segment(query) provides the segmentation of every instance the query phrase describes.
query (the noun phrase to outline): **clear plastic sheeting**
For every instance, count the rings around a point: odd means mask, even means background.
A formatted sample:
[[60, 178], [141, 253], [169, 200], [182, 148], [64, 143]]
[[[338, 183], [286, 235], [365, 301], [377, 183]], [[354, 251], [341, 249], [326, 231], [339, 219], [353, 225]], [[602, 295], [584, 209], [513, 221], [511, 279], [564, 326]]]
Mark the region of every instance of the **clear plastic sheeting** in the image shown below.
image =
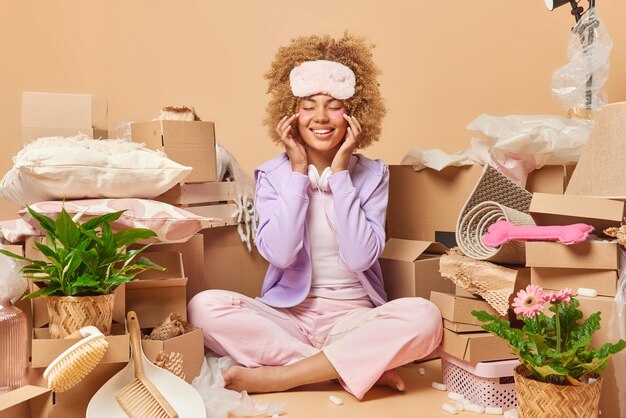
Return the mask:
[[582, 109], [600, 110], [607, 101], [606, 95], [602, 88], [608, 77], [610, 52], [613, 46], [611, 39], [605, 26], [596, 15], [593, 7], [573, 28], [568, 47], [568, 56], [569, 62], [555, 71], [552, 78], [552, 92], [565, 111], [575, 108]]
[[227, 369], [236, 364], [230, 357], [216, 357], [206, 356], [199, 375], [193, 381], [191, 385], [200, 393], [205, 405], [207, 418], [228, 418], [230, 413], [236, 416], [266, 416], [281, 415], [284, 408], [284, 403], [277, 403], [263, 404], [253, 401], [245, 391], [239, 392], [226, 389], [223, 374]]
[[26, 264], [21, 261], [19, 261], [0, 253], [0, 299], [5, 298], [9, 298], [13, 304], [26, 292], [28, 286], [25, 279], [21, 277], [20, 272], [21, 268]]

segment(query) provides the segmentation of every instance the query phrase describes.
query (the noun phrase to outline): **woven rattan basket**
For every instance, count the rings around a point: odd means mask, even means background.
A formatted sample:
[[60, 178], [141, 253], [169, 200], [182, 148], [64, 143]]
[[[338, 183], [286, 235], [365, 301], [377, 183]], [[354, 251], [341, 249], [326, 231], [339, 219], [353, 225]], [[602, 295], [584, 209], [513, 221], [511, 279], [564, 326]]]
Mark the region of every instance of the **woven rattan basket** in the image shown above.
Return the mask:
[[114, 294], [90, 296], [47, 296], [47, 303], [49, 318], [49, 331], [52, 338], [64, 338], [68, 335], [88, 325], [94, 325], [105, 335], [110, 335], [111, 331], [114, 299]]
[[558, 385], [541, 382], [526, 378], [518, 372], [520, 365], [514, 371], [515, 386], [518, 410], [522, 418], [562, 418], [566, 417], [587, 418], [598, 418], [599, 404], [602, 382], [601, 378], [592, 383], [575, 386], [571, 385]]

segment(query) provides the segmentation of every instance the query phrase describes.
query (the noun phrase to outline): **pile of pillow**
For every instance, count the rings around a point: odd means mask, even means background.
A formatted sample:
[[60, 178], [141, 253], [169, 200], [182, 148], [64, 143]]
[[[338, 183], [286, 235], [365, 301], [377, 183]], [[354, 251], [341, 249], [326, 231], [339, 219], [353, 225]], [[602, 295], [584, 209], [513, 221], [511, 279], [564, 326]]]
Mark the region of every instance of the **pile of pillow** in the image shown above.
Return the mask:
[[[41, 138], [25, 146], [14, 158], [14, 166], [0, 182], [0, 196], [21, 206], [28, 205], [36, 211], [54, 219], [59, 214], [62, 207], [72, 216], [80, 214], [81, 222], [95, 216], [122, 210], [127, 210], [113, 226], [114, 232], [131, 227], [140, 227], [152, 229], [157, 233], [157, 242], [184, 242], [201, 229], [218, 220], [199, 216], [168, 204], [152, 200], [183, 180], [193, 170], [169, 159], [161, 152], [147, 149], [144, 144], [121, 140], [93, 140], [82, 134], [74, 137], [59, 137]], [[5, 221], [0, 223], [0, 241], [13, 243], [23, 241], [25, 236], [44, 234], [25, 208], [19, 212], [24, 220]]]

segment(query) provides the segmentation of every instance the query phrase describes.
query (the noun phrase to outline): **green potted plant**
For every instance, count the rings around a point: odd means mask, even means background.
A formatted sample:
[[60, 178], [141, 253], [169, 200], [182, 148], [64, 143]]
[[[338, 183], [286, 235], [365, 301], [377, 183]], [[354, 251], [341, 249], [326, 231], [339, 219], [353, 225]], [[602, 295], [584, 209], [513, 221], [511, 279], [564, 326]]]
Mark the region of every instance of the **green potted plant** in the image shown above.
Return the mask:
[[145, 250], [149, 244], [136, 249], [128, 250], [128, 246], [142, 240], [156, 236], [155, 232], [145, 228], [130, 228], [113, 234], [111, 223], [118, 219], [124, 211], [120, 211], [91, 218], [83, 223], [73, 220], [63, 207], [56, 220], [36, 212], [28, 206], [28, 211], [46, 233], [45, 243], [35, 243], [45, 260], [38, 260], [19, 256], [0, 249], [2, 254], [29, 262], [21, 271], [24, 277], [36, 283], [39, 289], [25, 296], [27, 298], [46, 297], [50, 320], [49, 329], [52, 338], [62, 338], [87, 325], [95, 325], [106, 335], [110, 334], [114, 299], [113, 293], [118, 286], [133, 279], [137, 274], [148, 269], [164, 269], [144, 257], [138, 258], [138, 254]]
[[[600, 327], [600, 312], [595, 312], [582, 322], [583, 314], [578, 308], [580, 304], [570, 288], [556, 292], [545, 292], [539, 286], [529, 285], [526, 289], [520, 290], [512, 305], [517, 316], [524, 324], [521, 329], [511, 328], [510, 323], [484, 311], [473, 311], [472, 314], [484, 324], [484, 329], [505, 340], [510, 347], [517, 355], [521, 363], [514, 371], [514, 375], [518, 408], [523, 417], [562, 416], [574, 416], [597, 417], [602, 381], [598, 373], [606, 367], [610, 356], [617, 353], [626, 347], [625, 340], [619, 340], [616, 344], [608, 343], [597, 349], [590, 349], [592, 336]], [[550, 305], [550, 316], [543, 312], [545, 303]]]

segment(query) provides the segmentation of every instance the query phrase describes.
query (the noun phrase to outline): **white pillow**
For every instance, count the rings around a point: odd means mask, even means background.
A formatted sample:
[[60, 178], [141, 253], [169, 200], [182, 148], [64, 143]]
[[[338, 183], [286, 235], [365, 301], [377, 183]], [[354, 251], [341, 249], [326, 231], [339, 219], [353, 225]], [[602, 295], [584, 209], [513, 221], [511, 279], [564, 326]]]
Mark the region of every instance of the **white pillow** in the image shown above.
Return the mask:
[[14, 166], [5, 176], [0, 184], [0, 196], [20, 205], [50, 200], [94, 198], [153, 198], [163, 193], [182, 180], [191, 172], [192, 168], [181, 165], [169, 159], [161, 152], [147, 149], [144, 144], [121, 140], [94, 140], [82, 134], [74, 137], [56, 137], [40, 138], [27, 145], [13, 158]]

